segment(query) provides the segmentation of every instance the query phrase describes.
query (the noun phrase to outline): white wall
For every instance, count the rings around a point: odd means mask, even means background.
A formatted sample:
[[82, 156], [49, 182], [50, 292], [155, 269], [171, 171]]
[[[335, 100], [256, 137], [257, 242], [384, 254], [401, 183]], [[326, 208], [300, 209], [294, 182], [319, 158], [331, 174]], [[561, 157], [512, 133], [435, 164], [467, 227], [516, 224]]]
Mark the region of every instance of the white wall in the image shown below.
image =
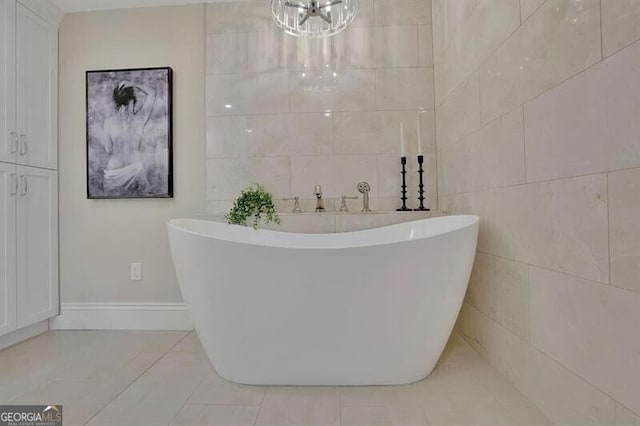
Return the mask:
[[640, 338], [636, 327], [640, 320], [640, 129], [640, 1], [601, 0], [533, 0], [457, 1], [433, 0], [435, 81], [440, 205], [451, 212], [476, 213], [481, 216], [478, 256], [459, 325], [464, 336], [555, 422], [563, 424], [640, 424]]
[[[359, 181], [368, 181], [371, 185], [371, 207], [375, 210], [393, 210], [400, 206], [399, 124], [404, 123], [409, 149], [409, 207], [417, 207], [416, 120], [421, 120], [425, 159], [425, 179], [428, 206], [436, 207], [436, 175], [432, 52], [430, 0], [362, 0], [358, 16], [345, 31], [331, 38], [308, 40], [287, 35], [273, 24], [268, 0], [253, 0], [245, 2], [208, 4], [207, 9], [207, 187], [208, 212], [226, 212], [242, 188], [256, 181], [264, 184], [276, 196], [279, 211], [291, 211], [293, 203], [280, 201], [284, 197], [301, 196], [304, 211], [314, 211], [313, 189], [316, 184], [322, 185], [327, 209], [334, 212], [340, 205], [333, 202], [342, 195], [360, 195], [355, 188]], [[363, 201], [350, 201], [353, 210]]]
[[[61, 299], [63, 303], [102, 302], [180, 302], [181, 298], [169, 253], [165, 224], [169, 218], [193, 215], [204, 210], [205, 103], [204, 70], [205, 12], [204, 5], [186, 6], [66, 14], [61, 25], [59, 46], [60, 134], [60, 251]], [[86, 199], [85, 143], [85, 70], [149, 67], [170, 66], [174, 71], [174, 198], [153, 200], [90, 200]], [[142, 262], [142, 281], [129, 281], [129, 264], [132, 260]]]

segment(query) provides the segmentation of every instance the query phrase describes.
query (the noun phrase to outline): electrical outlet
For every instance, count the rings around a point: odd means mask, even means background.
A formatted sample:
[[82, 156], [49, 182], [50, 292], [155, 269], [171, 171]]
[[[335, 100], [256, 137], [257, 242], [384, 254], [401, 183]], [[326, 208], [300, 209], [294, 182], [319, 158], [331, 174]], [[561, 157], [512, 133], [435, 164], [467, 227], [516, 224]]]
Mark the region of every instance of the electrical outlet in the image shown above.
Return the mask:
[[141, 263], [139, 262], [132, 262], [130, 265], [130, 280], [135, 281], [140, 281], [141, 279]]

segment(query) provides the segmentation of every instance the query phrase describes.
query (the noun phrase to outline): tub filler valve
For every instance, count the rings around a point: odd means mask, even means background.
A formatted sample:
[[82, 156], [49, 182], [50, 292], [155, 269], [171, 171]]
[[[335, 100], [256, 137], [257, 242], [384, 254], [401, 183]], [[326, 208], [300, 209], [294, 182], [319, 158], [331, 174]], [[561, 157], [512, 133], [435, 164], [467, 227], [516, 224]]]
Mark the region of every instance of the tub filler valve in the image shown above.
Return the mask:
[[298, 196], [294, 196], [296, 197], [287, 198], [283, 198], [284, 201], [294, 201], [294, 206], [292, 212], [293, 213], [302, 213], [302, 209], [301, 209]]
[[342, 195], [341, 200], [342, 198], [341, 205], [339, 211], [342, 212], [349, 212], [346, 199], [350, 199], [354, 200], [359, 198], [356, 196], [350, 196]]
[[322, 190], [320, 185], [316, 185], [313, 193], [316, 197], [317, 200], [316, 205], [315, 212], [324, 212], [325, 210], [322, 195]]

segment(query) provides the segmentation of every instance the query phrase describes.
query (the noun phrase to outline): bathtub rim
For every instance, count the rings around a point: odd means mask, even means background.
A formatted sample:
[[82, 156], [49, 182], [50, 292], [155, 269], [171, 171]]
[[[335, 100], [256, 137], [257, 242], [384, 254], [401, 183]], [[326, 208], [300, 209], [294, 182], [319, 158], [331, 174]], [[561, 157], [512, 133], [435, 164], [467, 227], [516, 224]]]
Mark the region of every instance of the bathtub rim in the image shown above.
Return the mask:
[[[303, 233], [264, 229], [260, 228], [256, 230], [250, 227], [239, 225], [233, 225], [219, 221], [191, 218], [178, 218], [170, 219], [167, 223], [167, 228], [204, 238], [208, 238], [231, 243], [244, 244], [266, 247], [288, 249], [340, 249], [370, 247], [415, 241], [435, 237], [467, 228], [479, 226], [480, 217], [476, 215], [448, 215], [438, 217], [426, 218], [360, 230], [330, 233]], [[186, 225], [193, 225], [206, 226], [206, 232]]]

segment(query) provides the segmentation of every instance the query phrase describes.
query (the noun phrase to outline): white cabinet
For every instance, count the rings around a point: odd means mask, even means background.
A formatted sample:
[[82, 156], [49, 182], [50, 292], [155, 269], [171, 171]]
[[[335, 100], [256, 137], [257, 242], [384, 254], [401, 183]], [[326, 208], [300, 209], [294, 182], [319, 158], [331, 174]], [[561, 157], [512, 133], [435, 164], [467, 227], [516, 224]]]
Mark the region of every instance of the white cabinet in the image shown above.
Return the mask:
[[58, 311], [58, 256], [57, 119], [57, 28], [61, 14], [48, 0], [0, 0], [0, 336], [54, 316]]
[[8, 163], [0, 163], [0, 335], [16, 329], [16, 225], [16, 199], [17, 187], [16, 166]]
[[51, 169], [55, 169], [57, 164], [57, 46], [58, 42], [57, 25], [50, 23], [20, 3], [16, 5], [16, 65], [17, 87], [16, 100], [18, 145], [17, 162], [21, 164]]
[[57, 172], [49, 170], [22, 166], [18, 166], [16, 175], [18, 179], [17, 200], [17, 312], [17, 327], [23, 327], [53, 316], [58, 313], [58, 246], [57, 223]]
[[15, 161], [18, 148], [18, 139], [16, 125], [16, 100], [15, 96], [16, 84], [15, 39], [15, 11], [16, 5], [14, 1], [9, 1], [1, 0], [0, 3], [0, 161], [11, 162]]

